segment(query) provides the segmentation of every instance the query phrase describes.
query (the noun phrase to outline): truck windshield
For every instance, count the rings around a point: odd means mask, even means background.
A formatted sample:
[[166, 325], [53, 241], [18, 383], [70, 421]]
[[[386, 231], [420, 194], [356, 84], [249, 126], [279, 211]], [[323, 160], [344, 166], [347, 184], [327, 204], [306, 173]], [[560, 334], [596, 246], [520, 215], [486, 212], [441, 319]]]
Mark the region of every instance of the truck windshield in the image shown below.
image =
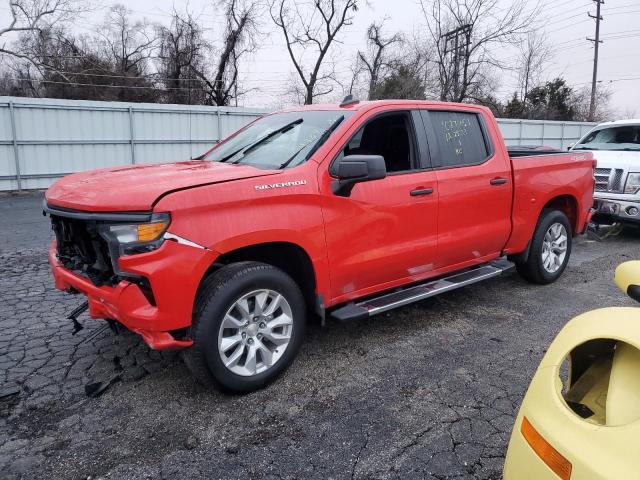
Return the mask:
[[246, 164], [267, 169], [279, 169], [297, 166], [309, 159], [314, 152], [328, 139], [330, 135], [352, 112], [336, 111], [301, 111], [280, 113], [266, 116], [258, 120], [245, 129], [210, 152], [204, 159], [208, 160], [238, 164]]
[[599, 129], [591, 132], [586, 137], [573, 147], [574, 150], [617, 150], [640, 151], [640, 125], [627, 125], [623, 126], [613, 127]]

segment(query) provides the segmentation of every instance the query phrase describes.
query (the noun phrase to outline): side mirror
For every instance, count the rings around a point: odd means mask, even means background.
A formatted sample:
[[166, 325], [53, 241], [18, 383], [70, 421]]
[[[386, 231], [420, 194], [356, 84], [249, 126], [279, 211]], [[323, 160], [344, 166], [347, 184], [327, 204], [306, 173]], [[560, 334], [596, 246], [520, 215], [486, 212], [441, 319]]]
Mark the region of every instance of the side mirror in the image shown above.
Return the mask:
[[640, 261], [631, 261], [620, 264], [616, 269], [614, 277], [616, 285], [626, 294], [636, 301], [640, 302]]
[[349, 196], [355, 184], [363, 182], [381, 179], [385, 178], [387, 174], [385, 162], [383, 156], [375, 155], [351, 155], [343, 157], [333, 164], [330, 172], [336, 179], [331, 186], [334, 194], [341, 196]]

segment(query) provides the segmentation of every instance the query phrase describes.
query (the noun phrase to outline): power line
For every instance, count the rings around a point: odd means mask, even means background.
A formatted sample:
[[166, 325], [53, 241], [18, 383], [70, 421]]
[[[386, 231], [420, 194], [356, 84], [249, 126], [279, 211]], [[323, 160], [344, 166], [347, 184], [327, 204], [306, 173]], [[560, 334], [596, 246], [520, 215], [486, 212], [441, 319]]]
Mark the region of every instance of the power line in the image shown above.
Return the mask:
[[[547, 34], [565, 30], [564, 24], [570, 24], [573, 26], [583, 24], [589, 21], [588, 18], [578, 22], [571, 22], [572, 19], [577, 18], [583, 15], [583, 12], [569, 17], [563, 18], [550, 22], [546, 23], [545, 26], [554, 25], [563, 25], [559, 28], [555, 28], [551, 30], [546, 31]], [[625, 11], [610, 13], [607, 15], [626, 15], [636, 13], [640, 13], [640, 10], [628, 10], [630, 11]]]
[[611, 83], [625, 81], [631, 81], [640, 80], [640, 77], [632, 77], [630, 78], [623, 78], [604, 81], [606, 83]]
[[[566, 30], [567, 26], [562, 26], [562, 27], [547, 31], [544, 32], [547, 34], [548, 34]], [[578, 22], [574, 22], [570, 25], [572, 26], [575, 26], [583, 24], [589, 22], [589, 19], [585, 19]]]
[[632, 11], [627, 11], [610, 13], [609, 15], [618, 15], [625, 14], [623, 15], [635, 13], [640, 13], [640, 10], [630, 10]]
[[72, 86], [82, 86], [100, 88], [111, 88], [134, 89], [147, 89], [160, 91], [173, 90], [204, 91], [208, 91], [207, 89], [195, 87], [191, 88], [181, 87], [168, 87], [146, 86], [109, 85], [74, 82], [56, 81], [41, 79], [35, 79], [16, 77], [15, 80], [19, 81], [41, 83], [58, 84]]
[[[154, 76], [155, 75], [147, 76], [132, 76], [112, 74], [103, 74], [83, 72], [66, 71], [56, 70], [50, 70], [51, 73], [64, 75], [81, 76], [104, 78], [117, 78], [135, 80], [164, 81], [184, 81], [205, 82], [205, 80], [198, 78], [170, 78]], [[251, 71], [249, 72], [245, 72], [246, 75], [257, 74], [264, 74], [275, 73], [268, 71]], [[278, 82], [282, 80], [274, 79], [260, 79], [261, 82], [266, 81]], [[214, 80], [207, 83], [215, 84], [217, 81], [221, 83], [225, 80]], [[344, 74], [349, 72], [344, 71], [342, 72], [335, 72]], [[71, 82], [62, 82], [65, 83], [73, 83]]]
[[[603, 84], [613, 83], [627, 81], [631, 81], [640, 80], [640, 76], [636, 76], [634, 77], [623, 77], [606, 80], [599, 80], [598, 83]], [[576, 86], [589, 84], [591, 82], [581, 82], [583, 83], [579, 83], [575, 84]]]
[[632, 38], [640, 36], [640, 32], [639, 34], [632, 34], [613, 36], [605, 36], [601, 38], [604, 40], [617, 40], [621, 39]]
[[[600, 57], [600, 60], [611, 60], [623, 58], [633, 58], [640, 57], [640, 53], [636, 55], [622, 55], [616, 56]], [[569, 67], [577, 65], [579, 65], [592, 62], [592, 59], [588, 59], [588, 60], [566, 64], [564, 64], [565, 67]]]

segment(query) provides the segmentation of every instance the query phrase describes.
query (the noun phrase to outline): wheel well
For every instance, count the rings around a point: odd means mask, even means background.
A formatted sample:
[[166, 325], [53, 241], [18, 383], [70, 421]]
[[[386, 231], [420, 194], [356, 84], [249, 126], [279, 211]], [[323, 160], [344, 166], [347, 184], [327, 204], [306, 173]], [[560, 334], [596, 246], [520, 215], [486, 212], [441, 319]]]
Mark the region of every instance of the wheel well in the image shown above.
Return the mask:
[[225, 265], [243, 261], [250, 261], [266, 263], [280, 269], [292, 277], [302, 291], [308, 308], [313, 309], [316, 302], [316, 280], [312, 262], [305, 250], [296, 244], [284, 242], [271, 242], [262, 244], [252, 245], [228, 252], [220, 256], [208, 271], [206, 276]]
[[564, 213], [569, 220], [574, 234], [576, 233], [578, 227], [577, 202], [573, 196], [569, 195], [561, 195], [550, 200], [544, 207], [544, 209], [551, 209], [558, 210]]

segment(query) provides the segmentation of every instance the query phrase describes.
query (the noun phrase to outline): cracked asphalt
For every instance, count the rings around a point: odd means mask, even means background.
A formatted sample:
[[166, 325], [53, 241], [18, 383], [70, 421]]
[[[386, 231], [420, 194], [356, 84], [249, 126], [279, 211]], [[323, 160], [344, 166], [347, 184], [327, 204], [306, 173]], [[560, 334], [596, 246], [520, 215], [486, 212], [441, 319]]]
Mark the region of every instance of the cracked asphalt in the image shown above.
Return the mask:
[[[613, 268], [624, 260], [640, 258], [640, 234], [630, 230], [596, 243], [583, 237], [575, 243], [570, 266], [557, 284], [542, 287], [530, 285], [513, 273], [365, 321], [343, 324], [332, 322], [324, 329], [311, 324], [301, 351], [293, 366], [272, 386], [249, 395], [231, 396], [194, 384], [179, 355], [152, 352], [134, 334], [113, 335], [101, 322], [81, 317], [86, 327], [74, 337], [66, 316], [82, 299], [54, 291], [45, 253], [51, 237], [47, 219], [41, 216], [42, 193], [0, 196], [0, 395], [17, 392], [0, 398], [0, 479], [261, 478], [385, 479], [389, 478], [470, 479], [499, 479], [514, 417], [533, 373], [550, 341], [568, 320], [579, 313], [602, 306], [633, 305], [612, 283]], [[96, 400], [83, 394], [86, 383], [107, 380], [120, 371], [123, 377]]]

